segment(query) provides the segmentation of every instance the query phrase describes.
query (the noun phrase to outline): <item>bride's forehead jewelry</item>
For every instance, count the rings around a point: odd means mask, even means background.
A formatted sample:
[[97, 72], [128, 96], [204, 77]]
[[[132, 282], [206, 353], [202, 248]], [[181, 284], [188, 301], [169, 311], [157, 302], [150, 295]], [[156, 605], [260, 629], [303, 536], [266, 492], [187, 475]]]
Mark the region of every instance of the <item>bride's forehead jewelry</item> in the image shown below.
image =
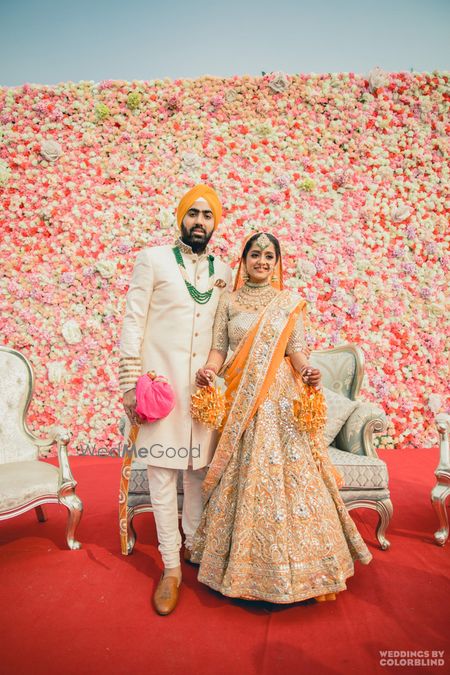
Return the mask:
[[272, 243], [266, 233], [261, 233], [263, 234], [259, 235], [255, 242], [255, 243], [260, 249], [262, 251], [268, 247]]

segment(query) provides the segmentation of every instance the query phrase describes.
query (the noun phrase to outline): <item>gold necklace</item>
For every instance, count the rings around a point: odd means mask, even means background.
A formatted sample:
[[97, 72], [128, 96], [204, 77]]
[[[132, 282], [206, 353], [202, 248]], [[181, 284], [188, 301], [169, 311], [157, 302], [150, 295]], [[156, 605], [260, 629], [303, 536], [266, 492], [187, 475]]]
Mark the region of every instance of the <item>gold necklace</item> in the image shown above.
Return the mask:
[[236, 292], [236, 301], [240, 308], [252, 311], [257, 311], [266, 306], [277, 295], [278, 291], [269, 284], [262, 285], [249, 285], [245, 284]]

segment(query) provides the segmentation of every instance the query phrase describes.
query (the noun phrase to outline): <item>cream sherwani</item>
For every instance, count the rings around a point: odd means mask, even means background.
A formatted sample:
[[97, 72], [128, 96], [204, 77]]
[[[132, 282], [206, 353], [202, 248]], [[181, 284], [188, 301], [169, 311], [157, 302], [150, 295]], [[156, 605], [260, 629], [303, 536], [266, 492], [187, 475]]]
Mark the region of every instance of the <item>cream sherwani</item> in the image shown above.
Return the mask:
[[205, 364], [211, 345], [213, 323], [218, 302], [222, 292], [231, 286], [232, 274], [227, 265], [214, 258], [214, 280], [209, 277], [208, 251], [199, 255], [193, 253], [190, 247], [179, 240], [175, 243], [181, 252], [188, 280], [201, 292], [206, 291], [215, 283], [210, 300], [204, 304], [195, 303], [187, 288], [170, 245], [148, 248], [138, 253], [127, 295], [120, 344], [120, 364], [119, 379], [122, 392], [132, 388], [140, 375], [151, 370], [167, 378], [175, 393], [175, 407], [167, 417], [154, 423], [144, 423], [140, 427], [136, 443], [137, 460], [148, 465], [149, 483], [161, 553], [166, 567], [178, 566], [181, 539], [178, 528], [178, 519], [176, 485], [178, 469], [188, 469], [184, 474], [183, 528], [188, 548], [200, 518], [202, 509], [201, 494], [201, 481], [204, 472], [199, 470], [211, 461], [216, 442], [216, 433], [192, 420], [190, 413], [191, 394], [195, 391], [195, 373]]
[[[138, 254], [127, 296], [120, 343], [121, 368], [120, 375], [120, 387], [124, 391], [134, 386], [138, 376], [150, 370], [166, 377], [174, 390], [176, 399], [175, 407], [166, 418], [150, 424], [143, 424], [140, 428], [136, 443], [139, 461], [149, 465], [186, 470], [192, 453], [192, 465], [195, 470], [210, 463], [215, 443], [215, 434], [204, 426], [192, 420], [190, 413], [190, 398], [195, 389], [195, 372], [205, 364], [211, 345], [213, 321], [220, 296], [225, 289], [214, 285], [211, 299], [204, 305], [196, 303], [189, 293], [174, 256], [172, 245], [144, 249]], [[178, 241], [189, 280], [200, 291], [206, 291], [210, 285], [208, 257], [207, 253], [199, 255], [193, 253], [190, 247]], [[215, 282], [222, 279], [228, 288], [231, 284], [231, 269], [215, 257], [214, 262]]]

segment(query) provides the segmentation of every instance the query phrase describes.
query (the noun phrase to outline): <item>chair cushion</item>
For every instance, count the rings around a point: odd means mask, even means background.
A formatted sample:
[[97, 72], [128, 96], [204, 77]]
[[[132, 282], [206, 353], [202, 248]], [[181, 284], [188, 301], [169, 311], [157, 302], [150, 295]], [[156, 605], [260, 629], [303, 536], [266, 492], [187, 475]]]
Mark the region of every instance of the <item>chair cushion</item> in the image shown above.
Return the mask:
[[42, 496], [51, 495], [56, 496], [58, 492], [59, 480], [59, 472], [57, 467], [42, 461], [22, 461], [18, 462], [12, 462], [0, 465], [0, 512], [8, 511], [25, 505]]
[[330, 459], [334, 465], [342, 474], [344, 478], [344, 489], [387, 489], [388, 485], [388, 473], [386, 464], [380, 458], [353, 454], [330, 446], [328, 449]]
[[147, 473], [145, 465], [139, 465], [133, 462], [130, 474], [129, 486], [128, 490], [129, 494], [148, 494], [149, 492]]
[[351, 414], [359, 405], [358, 401], [353, 401], [325, 387], [323, 389], [328, 409], [327, 420], [324, 432], [325, 443], [329, 445], [337, 435]]

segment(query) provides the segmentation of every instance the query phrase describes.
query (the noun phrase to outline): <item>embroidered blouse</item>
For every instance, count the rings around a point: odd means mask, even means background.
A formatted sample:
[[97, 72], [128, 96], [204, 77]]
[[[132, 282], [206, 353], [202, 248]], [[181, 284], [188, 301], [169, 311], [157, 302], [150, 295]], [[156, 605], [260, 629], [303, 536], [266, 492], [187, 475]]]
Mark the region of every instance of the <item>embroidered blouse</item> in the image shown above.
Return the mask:
[[[279, 291], [271, 287], [266, 290], [256, 289], [260, 298], [255, 294], [249, 293], [243, 288], [233, 293], [227, 291], [222, 294], [217, 307], [213, 329], [212, 348], [227, 354], [229, 347], [233, 352], [239, 343], [255, 322], [267, 304]], [[303, 318], [300, 314], [287, 344], [286, 356], [299, 351], [309, 355], [309, 350], [305, 341]], [[252, 298], [256, 299], [252, 307]], [[264, 292], [266, 297], [261, 297]]]

